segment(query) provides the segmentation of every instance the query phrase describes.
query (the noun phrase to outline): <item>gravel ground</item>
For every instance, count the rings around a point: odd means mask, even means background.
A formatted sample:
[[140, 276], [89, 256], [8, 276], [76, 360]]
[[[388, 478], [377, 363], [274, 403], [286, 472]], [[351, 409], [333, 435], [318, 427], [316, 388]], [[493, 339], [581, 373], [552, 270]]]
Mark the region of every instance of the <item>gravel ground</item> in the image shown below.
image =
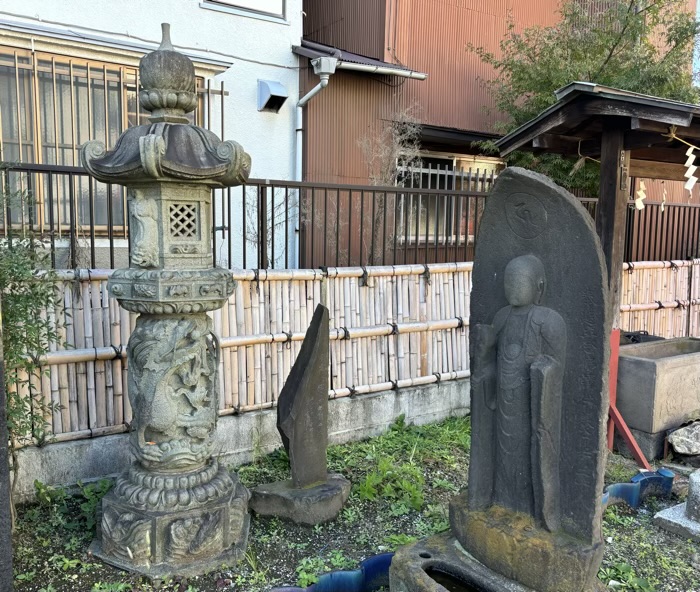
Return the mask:
[[[274, 518], [253, 517], [246, 557], [239, 565], [196, 578], [163, 582], [159, 586], [104, 565], [90, 556], [87, 550], [94, 533], [93, 510], [102, 491], [86, 489], [85, 495], [69, 498], [63, 491], [40, 490], [42, 503], [21, 508], [15, 541], [15, 592], [149, 592], [155, 589], [176, 592], [213, 592], [218, 591], [261, 592], [280, 585], [311, 585], [317, 574], [336, 569], [354, 569], [362, 559], [447, 529], [447, 502], [466, 482], [468, 462], [469, 419], [453, 419], [436, 425], [417, 428], [396, 424], [383, 436], [362, 442], [329, 448], [329, 469], [342, 473], [354, 483], [351, 497], [339, 518], [328, 524], [311, 528], [286, 523]], [[665, 592], [700, 592], [700, 576], [694, 556], [700, 547], [655, 527], [651, 521], [656, 511], [684, 500], [688, 480], [680, 477], [670, 499], [648, 498], [638, 511], [617, 505], [606, 510], [604, 528], [607, 546], [600, 578], [614, 589]], [[282, 450], [239, 469], [240, 477], [247, 486], [288, 478], [288, 461]], [[634, 464], [618, 456], [610, 456], [606, 482], [627, 481], [635, 472]]]

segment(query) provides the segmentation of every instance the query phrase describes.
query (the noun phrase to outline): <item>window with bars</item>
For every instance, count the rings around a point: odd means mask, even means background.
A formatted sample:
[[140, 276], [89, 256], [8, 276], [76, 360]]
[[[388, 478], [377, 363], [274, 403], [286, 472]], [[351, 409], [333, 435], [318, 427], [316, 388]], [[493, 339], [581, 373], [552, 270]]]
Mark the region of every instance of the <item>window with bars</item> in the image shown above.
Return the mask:
[[[483, 204], [474, 198], [461, 197], [457, 195], [435, 193], [417, 194], [400, 195], [398, 206], [399, 227], [407, 230], [407, 241], [430, 242], [452, 244], [474, 241], [475, 220], [480, 216]], [[489, 191], [492, 183], [502, 165], [498, 159], [475, 157], [438, 157], [425, 155], [411, 167], [399, 166], [397, 185], [414, 189], [424, 189], [464, 193]]]
[[[32, 225], [49, 226], [61, 236], [62, 227], [71, 220], [100, 234], [122, 231], [126, 237], [125, 223], [126, 197], [121, 186], [107, 186], [82, 175], [61, 175], [60, 167], [79, 166], [79, 147], [88, 140], [101, 140], [109, 150], [127, 127], [144, 123], [148, 114], [140, 108], [138, 101], [138, 71], [136, 67], [0, 46], [0, 162], [56, 166], [55, 172], [38, 174], [32, 173], [8, 175], [5, 181], [11, 192], [30, 193]], [[203, 121], [203, 92], [212, 92], [199, 77], [197, 82], [201, 105], [189, 118], [200, 126]], [[9, 216], [13, 224], [25, 225], [28, 213], [16, 208], [14, 213], [5, 211], [0, 219], [1, 226]]]

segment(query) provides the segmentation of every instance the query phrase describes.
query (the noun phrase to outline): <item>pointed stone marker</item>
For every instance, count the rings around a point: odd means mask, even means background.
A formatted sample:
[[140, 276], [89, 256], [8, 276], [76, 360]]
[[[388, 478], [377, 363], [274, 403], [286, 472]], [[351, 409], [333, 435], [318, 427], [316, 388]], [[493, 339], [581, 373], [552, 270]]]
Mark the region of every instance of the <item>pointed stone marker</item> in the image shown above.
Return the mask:
[[296, 361], [281, 392], [278, 402], [277, 427], [290, 460], [292, 482], [295, 488], [306, 488], [325, 482], [327, 477], [327, 454], [329, 339], [329, 322], [328, 309], [320, 304], [316, 309]]
[[297, 523], [316, 524], [334, 519], [346, 501], [350, 490], [350, 483], [340, 475], [327, 473], [329, 362], [329, 322], [328, 309], [320, 303], [316, 309], [298, 356], [279, 397], [277, 426], [285, 449], [290, 459], [291, 480], [262, 485], [252, 490], [250, 506], [257, 514], [274, 515], [292, 520]]

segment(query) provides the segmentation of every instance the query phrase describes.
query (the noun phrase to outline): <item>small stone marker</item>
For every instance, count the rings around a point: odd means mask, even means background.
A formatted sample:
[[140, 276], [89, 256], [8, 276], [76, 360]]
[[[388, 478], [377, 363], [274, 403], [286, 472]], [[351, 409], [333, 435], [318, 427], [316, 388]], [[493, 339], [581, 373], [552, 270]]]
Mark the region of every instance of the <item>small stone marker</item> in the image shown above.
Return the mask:
[[391, 592], [452, 590], [566, 592], [588, 592], [603, 588], [596, 576], [603, 554], [601, 501], [605, 460], [604, 438], [608, 405], [608, 366], [610, 323], [605, 264], [592, 219], [576, 198], [542, 175], [511, 166], [502, 173], [487, 201], [480, 227], [473, 270], [470, 315], [471, 422], [472, 430], [468, 489], [450, 503], [450, 534], [435, 536], [398, 551], [391, 566]]
[[686, 538], [690, 538], [696, 541], [700, 542], [700, 470], [696, 470], [690, 475], [689, 480], [688, 496], [686, 502], [661, 511], [656, 514], [654, 518], [654, 523], [662, 528]]
[[274, 515], [292, 520], [297, 523], [316, 524], [334, 519], [342, 508], [349, 495], [350, 483], [340, 475], [327, 473], [329, 363], [329, 322], [328, 309], [320, 303], [316, 309], [298, 356], [279, 397], [277, 426], [290, 461], [292, 480], [258, 486], [251, 493], [250, 507], [258, 514]]

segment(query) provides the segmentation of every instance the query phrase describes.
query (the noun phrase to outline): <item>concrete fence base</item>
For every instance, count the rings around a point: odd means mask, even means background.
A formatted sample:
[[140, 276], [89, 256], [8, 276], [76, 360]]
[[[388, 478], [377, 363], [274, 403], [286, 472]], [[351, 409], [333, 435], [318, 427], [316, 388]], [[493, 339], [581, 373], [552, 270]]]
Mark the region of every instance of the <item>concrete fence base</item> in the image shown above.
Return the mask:
[[[331, 400], [329, 404], [329, 441], [333, 444], [359, 440], [382, 434], [394, 420], [404, 414], [406, 423], [420, 425], [440, 421], [453, 416], [463, 416], [469, 413], [469, 379], [452, 381], [373, 394]], [[131, 461], [128, 434], [121, 434], [27, 448], [20, 451], [17, 493], [17, 502], [31, 501], [35, 496], [34, 480], [53, 486], [74, 486], [78, 481], [87, 482], [117, 475], [126, 469]], [[215, 444], [215, 453], [224, 464], [238, 466], [252, 461], [256, 455], [268, 454], [282, 445], [276, 426], [276, 408], [223, 417], [218, 422]]]

